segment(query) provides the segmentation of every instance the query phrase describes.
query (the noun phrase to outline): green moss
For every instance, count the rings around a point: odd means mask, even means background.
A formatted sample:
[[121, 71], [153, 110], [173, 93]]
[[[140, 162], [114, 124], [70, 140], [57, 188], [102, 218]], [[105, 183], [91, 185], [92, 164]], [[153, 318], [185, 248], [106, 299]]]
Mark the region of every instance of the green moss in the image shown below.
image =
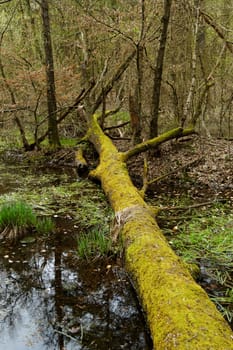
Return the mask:
[[183, 263], [185, 268], [189, 271], [192, 277], [196, 280], [199, 278], [200, 274], [200, 269], [198, 265], [193, 263], [186, 263], [181, 261], [181, 263]]
[[187, 269], [181, 264], [179, 259], [175, 254], [168, 246], [159, 229], [150, 218], [144, 215], [140, 218], [136, 218], [126, 224], [123, 230], [123, 235], [127, 246], [126, 253], [126, 261], [128, 269], [133, 277], [144, 309], [147, 315], [148, 322], [151, 330], [155, 348], [160, 349], [233, 349], [233, 343], [231, 338], [232, 334], [230, 329], [220, 314], [202, 289], [193, 280]]
[[149, 149], [157, 147], [159, 145], [167, 140], [180, 136], [183, 130], [181, 127], [180, 127], [173, 129], [166, 132], [159, 136], [149, 140], [143, 142], [139, 144], [138, 144], [131, 149], [124, 153], [123, 154], [123, 160], [125, 161], [131, 157], [136, 155]]
[[65, 147], [72, 147], [76, 146], [77, 142], [77, 139], [75, 138], [61, 138], [60, 141], [62, 146]]
[[100, 164], [94, 174], [101, 180], [102, 186], [110, 201], [116, 215], [116, 220], [122, 232], [122, 239], [125, 247], [126, 263], [127, 268], [133, 280], [143, 307], [146, 314], [154, 345], [156, 350], [168, 350], [172, 349], [185, 350], [198, 350], [202, 349], [209, 350], [226, 350], [233, 349], [233, 335], [231, 329], [205, 293], [195, 282], [190, 274], [169, 246], [152, 216], [150, 209], [143, 200], [136, 188], [132, 184], [125, 166], [124, 161], [128, 156], [118, 153], [114, 145], [102, 132], [98, 125], [96, 117], [92, 117], [89, 136], [100, 155]]

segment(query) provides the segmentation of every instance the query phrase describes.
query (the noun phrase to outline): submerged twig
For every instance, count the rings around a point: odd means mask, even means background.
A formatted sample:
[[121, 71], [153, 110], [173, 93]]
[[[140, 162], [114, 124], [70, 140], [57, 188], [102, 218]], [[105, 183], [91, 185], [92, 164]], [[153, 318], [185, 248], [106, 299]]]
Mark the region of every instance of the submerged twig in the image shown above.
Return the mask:
[[77, 341], [77, 339], [62, 331], [60, 331], [56, 329], [54, 329], [55, 332], [60, 334], [68, 338], [70, 338], [70, 339], [75, 341], [76, 343]]

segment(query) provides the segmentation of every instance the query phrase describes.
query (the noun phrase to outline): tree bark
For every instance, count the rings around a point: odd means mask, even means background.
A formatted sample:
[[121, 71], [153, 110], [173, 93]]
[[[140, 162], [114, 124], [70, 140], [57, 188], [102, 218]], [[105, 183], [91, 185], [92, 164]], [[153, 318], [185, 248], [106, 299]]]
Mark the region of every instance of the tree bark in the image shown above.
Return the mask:
[[[17, 106], [16, 99], [14, 92], [11, 86], [8, 81], [7, 77], [5, 73], [5, 69], [3, 64], [1, 55], [3, 39], [6, 32], [12, 20], [17, 6], [16, 6], [14, 11], [13, 11], [12, 15], [0, 35], [0, 70], [4, 84], [10, 96], [13, 106]], [[24, 128], [19, 117], [17, 115], [17, 110], [15, 110], [14, 115], [14, 119], [19, 129], [21, 136], [24, 149], [27, 150], [29, 149], [29, 145], [26, 137]], [[5, 1], [0, 3], [0, 4], [6, 2], [8, 2], [9, 1]]]
[[41, 0], [41, 9], [43, 28], [43, 36], [45, 56], [46, 75], [47, 85], [47, 95], [48, 117], [48, 132], [49, 144], [53, 147], [59, 147], [60, 144], [57, 121], [57, 110], [56, 95], [55, 84], [54, 69], [53, 54], [51, 38], [49, 13], [48, 0]]
[[161, 21], [162, 25], [160, 40], [158, 51], [156, 59], [154, 72], [153, 91], [151, 109], [150, 133], [151, 138], [158, 136], [158, 120], [159, 114], [160, 96], [162, 80], [163, 69], [165, 52], [167, 38], [167, 34], [170, 16], [170, 12], [172, 4], [172, 0], [164, 0], [164, 14]]
[[196, 16], [196, 20], [194, 26], [194, 31], [193, 44], [192, 51], [191, 72], [191, 81], [190, 86], [187, 97], [186, 102], [184, 106], [183, 113], [181, 120], [181, 126], [183, 127], [185, 123], [189, 116], [190, 115], [191, 115], [191, 119], [193, 119], [194, 112], [192, 110], [192, 105], [194, 104], [194, 100], [196, 89], [197, 71], [197, 67], [198, 47], [199, 43], [198, 38], [200, 30], [200, 0], [197, 0], [196, 7], [195, 6]]
[[[137, 291], [149, 325], [155, 350], [175, 349], [180, 350], [205, 350], [226, 350], [233, 349], [233, 334], [227, 323], [201, 287], [197, 285], [181, 261], [169, 246], [154, 218], [154, 211], [145, 202], [137, 189], [133, 185], [127, 171], [125, 161], [130, 154], [119, 152], [108, 137], [103, 133], [97, 121], [97, 116], [90, 118], [88, 134], [89, 139], [94, 145], [100, 156], [99, 166], [90, 174], [99, 179], [115, 213], [116, 225], [121, 232], [125, 251], [125, 258], [126, 266]], [[179, 129], [179, 135], [183, 129]], [[176, 131], [171, 135], [175, 136]], [[156, 137], [153, 143], [156, 144]]]

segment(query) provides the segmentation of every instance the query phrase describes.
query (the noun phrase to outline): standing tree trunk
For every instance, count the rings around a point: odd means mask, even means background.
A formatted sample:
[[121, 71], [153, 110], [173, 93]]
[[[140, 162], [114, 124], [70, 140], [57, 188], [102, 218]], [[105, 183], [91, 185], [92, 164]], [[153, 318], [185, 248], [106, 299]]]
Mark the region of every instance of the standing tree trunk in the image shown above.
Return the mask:
[[[17, 105], [16, 98], [13, 90], [10, 84], [9, 83], [7, 78], [2, 60], [2, 45], [4, 36], [8, 29], [13, 18], [18, 5], [17, 3], [12, 13], [10, 18], [6, 24], [5, 28], [2, 31], [0, 35], [0, 70], [2, 77], [2, 79], [9, 94], [11, 99], [12, 104], [15, 106]], [[14, 119], [19, 129], [21, 135], [23, 146], [25, 150], [29, 150], [31, 148], [30, 147], [25, 134], [25, 131], [20, 119], [17, 114], [17, 109], [14, 113]], [[0, 4], [3, 3], [5, 2], [1, 2]], [[7, 2], [9, 1], [4, 1]]]
[[155, 350], [228, 350], [233, 349], [233, 334], [230, 328], [202, 288], [197, 285], [181, 261], [175, 254], [169, 246], [153, 217], [154, 213], [150, 206], [146, 204], [140, 193], [133, 185], [127, 171], [125, 163], [129, 157], [149, 148], [154, 147], [168, 139], [182, 135], [182, 128], [178, 128], [165, 134], [136, 146], [130, 151], [123, 153], [118, 152], [116, 148], [108, 137], [104, 135], [97, 121], [97, 117], [93, 116], [89, 122], [89, 129], [87, 133], [89, 139], [94, 145], [100, 156], [100, 163], [91, 175], [99, 179], [115, 213], [116, 225], [114, 232], [121, 231], [125, 250], [126, 266], [131, 276], [145, 312], [153, 341]]
[[52, 45], [51, 39], [50, 24], [49, 13], [48, 0], [41, 0], [41, 9], [43, 29], [43, 36], [45, 55], [46, 78], [47, 82], [47, 95], [48, 117], [48, 137], [50, 146], [56, 148], [60, 146], [60, 142], [59, 137], [57, 121], [57, 110], [56, 95], [55, 86], [54, 67]]
[[31, 33], [33, 36], [33, 40], [31, 45], [32, 53], [34, 53], [35, 57], [38, 57], [42, 62], [43, 56], [42, 52], [38, 38], [39, 36], [38, 31], [36, 26], [35, 17], [34, 17], [32, 9], [30, 0], [25, 0], [26, 10], [26, 14], [30, 20], [31, 29]]
[[198, 48], [199, 43], [198, 40], [200, 17], [200, 1], [196, 0], [195, 5], [196, 5], [195, 9], [196, 13], [196, 19], [194, 27], [193, 43], [192, 48], [192, 53], [191, 72], [192, 76], [191, 78], [191, 82], [190, 86], [185, 105], [184, 104], [183, 114], [181, 120], [181, 126], [183, 127], [185, 123], [185, 122], [190, 115], [192, 120], [193, 119], [192, 117], [194, 113], [192, 112], [192, 108], [194, 100], [196, 87], [196, 79]]
[[154, 74], [153, 91], [151, 109], [150, 135], [150, 138], [156, 137], [158, 134], [158, 119], [159, 111], [160, 97], [162, 78], [164, 60], [165, 50], [167, 38], [167, 32], [169, 23], [171, 6], [172, 4], [172, 0], [164, 0], [164, 14], [161, 21], [162, 22], [162, 26], [160, 38], [160, 42], [155, 65]]
[[140, 142], [142, 138], [142, 96], [143, 74], [143, 66], [145, 38], [145, 27], [146, 23], [145, 12], [145, 0], [141, 0], [141, 26], [139, 42], [136, 46], [136, 62], [137, 80], [135, 88], [133, 95], [130, 94], [129, 99], [129, 108], [131, 123], [132, 133], [133, 131], [132, 140], [134, 145]]
[[137, 96], [137, 91], [133, 91], [133, 93], [130, 92], [129, 97], [129, 108], [130, 120], [132, 135], [132, 144], [137, 144], [139, 141], [140, 143], [141, 133], [141, 129], [140, 125], [141, 125], [140, 121], [139, 106]]
[[[136, 64], [137, 66], [137, 82], [135, 90], [134, 99], [135, 104], [136, 108], [136, 113], [138, 116], [137, 124], [133, 125], [132, 121], [132, 117], [131, 120], [133, 132], [133, 144], [137, 144], [141, 141], [141, 137], [142, 113], [142, 93], [143, 73], [143, 50], [144, 50], [143, 46], [139, 43], [137, 46]], [[142, 32], [143, 34], [143, 29]]]

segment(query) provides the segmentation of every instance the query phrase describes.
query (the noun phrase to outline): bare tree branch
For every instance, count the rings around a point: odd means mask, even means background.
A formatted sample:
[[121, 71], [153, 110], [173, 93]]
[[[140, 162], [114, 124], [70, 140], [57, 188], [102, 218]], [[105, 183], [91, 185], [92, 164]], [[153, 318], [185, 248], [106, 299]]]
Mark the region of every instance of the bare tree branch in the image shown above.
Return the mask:
[[[74, 110], [78, 105], [87, 95], [91, 90], [93, 88], [93, 84], [92, 83], [88, 89], [83, 89], [77, 97], [75, 101], [72, 105], [68, 107], [67, 111], [66, 111], [58, 118], [57, 122], [58, 124], [62, 122], [66, 117], [66, 116]], [[44, 134], [39, 137], [36, 145], [36, 141], [31, 144], [30, 145], [30, 150], [33, 150], [37, 144], [41, 143], [47, 136], [48, 134], [48, 129]], [[47, 119], [47, 116], [46, 117]]]
[[0, 5], [11, 1], [13, 0], [1, 0], [0, 3]]
[[228, 41], [225, 37], [224, 33], [222, 31], [219, 27], [219, 26], [214, 20], [211, 16], [206, 13], [202, 11], [200, 11], [200, 14], [207, 24], [211, 26], [217, 34], [225, 43], [228, 50], [232, 53], [233, 53], [233, 47], [232, 42]]
[[131, 61], [132, 61], [136, 54], [136, 50], [133, 50], [125, 60], [119, 67], [116, 72], [112, 78], [103, 88], [101, 92], [97, 98], [92, 109], [92, 114], [95, 113], [95, 112], [101, 104], [103, 100], [103, 96], [107, 96], [107, 95], [112, 89], [115, 82], [118, 81], [124, 72], [128, 67]]
[[84, 7], [81, 3], [80, 1], [76, 0], [77, 4], [85, 11], [86, 11], [89, 16], [94, 20], [95, 20], [95, 22], [100, 24], [104, 26], [110, 30], [110, 31], [115, 33], [118, 35], [119, 35], [130, 42], [133, 43], [134, 46], [136, 46], [136, 43], [131, 36], [128, 35], [119, 29], [107, 23], [103, 20], [99, 18], [98, 18], [92, 13], [86, 9]]

